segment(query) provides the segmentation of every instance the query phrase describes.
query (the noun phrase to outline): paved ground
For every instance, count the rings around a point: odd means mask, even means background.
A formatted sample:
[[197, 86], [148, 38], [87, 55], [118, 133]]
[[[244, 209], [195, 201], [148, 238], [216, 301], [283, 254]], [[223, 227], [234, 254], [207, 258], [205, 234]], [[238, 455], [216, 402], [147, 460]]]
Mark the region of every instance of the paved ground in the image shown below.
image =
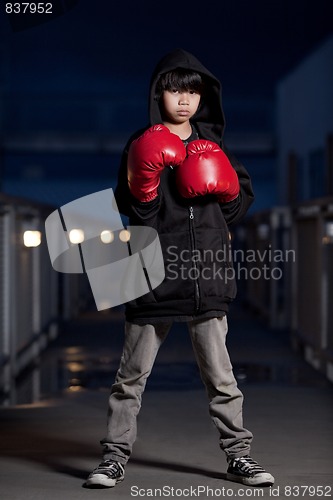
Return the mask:
[[104, 436], [108, 387], [114, 376], [120, 354], [122, 339], [122, 313], [89, 314], [64, 326], [63, 332], [44, 356], [42, 387], [53, 387], [54, 394], [38, 403], [0, 409], [0, 500], [48, 500], [160, 498], [239, 498], [243, 497], [268, 498], [329, 498], [333, 496], [333, 423], [332, 384], [306, 364], [298, 355], [290, 350], [287, 332], [271, 332], [244, 310], [234, 309], [230, 316], [229, 348], [239, 383], [245, 396], [245, 424], [255, 435], [252, 455], [276, 477], [275, 488], [249, 488], [225, 480], [226, 461], [218, 446], [217, 433], [208, 415], [206, 396], [194, 364], [189, 339], [183, 326], [175, 326], [159, 354], [155, 368], [148, 383], [139, 417], [138, 437], [132, 458], [127, 466], [125, 481], [110, 490], [89, 490], [82, 487], [87, 474], [100, 460], [99, 439]]

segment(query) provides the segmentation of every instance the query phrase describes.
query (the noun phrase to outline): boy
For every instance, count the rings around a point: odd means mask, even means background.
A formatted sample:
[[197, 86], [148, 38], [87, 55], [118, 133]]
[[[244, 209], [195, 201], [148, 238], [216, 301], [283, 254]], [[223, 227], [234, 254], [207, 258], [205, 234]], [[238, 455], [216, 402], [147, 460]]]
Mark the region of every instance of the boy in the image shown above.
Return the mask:
[[[158, 350], [175, 320], [187, 322], [194, 352], [209, 399], [209, 412], [219, 432], [221, 449], [225, 452], [228, 464], [227, 479], [249, 485], [272, 485], [275, 479], [249, 456], [252, 433], [243, 427], [242, 416], [243, 395], [237, 387], [225, 343], [228, 305], [234, 299], [236, 292], [235, 282], [226, 271], [233, 265], [229, 260], [229, 226], [244, 216], [254, 197], [248, 172], [226, 150], [223, 143], [224, 117], [222, 107], [220, 82], [191, 54], [179, 48], [164, 57], [157, 66], [151, 78], [149, 107], [150, 125], [131, 137], [123, 153], [115, 195], [120, 212], [129, 217], [130, 225], [145, 225], [153, 227], [158, 231], [164, 257], [165, 278], [161, 285], [143, 296], [126, 304], [125, 342], [119, 369], [109, 397], [107, 436], [100, 442], [103, 446], [103, 462], [91, 473], [86, 482], [87, 487], [111, 487], [124, 478], [124, 467], [130, 456], [136, 436], [136, 420], [141, 404], [141, 398]], [[221, 250], [225, 250], [225, 258], [221, 264]]]

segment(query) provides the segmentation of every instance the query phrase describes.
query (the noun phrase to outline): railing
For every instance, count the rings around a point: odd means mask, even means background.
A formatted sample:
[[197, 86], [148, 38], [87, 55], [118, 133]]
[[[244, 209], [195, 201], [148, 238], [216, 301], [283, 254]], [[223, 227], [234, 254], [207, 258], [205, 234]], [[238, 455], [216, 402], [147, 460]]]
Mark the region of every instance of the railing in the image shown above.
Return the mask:
[[303, 349], [305, 358], [316, 368], [324, 372], [329, 379], [333, 381], [333, 197], [304, 204], [295, 209], [292, 238], [297, 254], [297, 260], [292, 279], [293, 286], [292, 293], [293, 306], [292, 311], [292, 328], [294, 345]]
[[[294, 208], [280, 207], [254, 214], [244, 224], [237, 227], [234, 233], [235, 270], [239, 283], [240, 293], [248, 306], [257, 312], [270, 327], [288, 329], [291, 333], [292, 345], [303, 352], [306, 360], [333, 381], [333, 197], [302, 204]], [[54, 208], [0, 194], [0, 405], [39, 401], [41, 393], [40, 364], [41, 354], [57, 335], [59, 321], [73, 317], [84, 307], [91, 296], [85, 275], [56, 273], [51, 265], [44, 233], [44, 220]], [[41, 231], [41, 244], [35, 247], [25, 246], [23, 238], [24, 231]]]
[[333, 381], [333, 197], [302, 203], [294, 208], [277, 207], [267, 211], [254, 214], [241, 226], [235, 232], [235, 242], [245, 253], [251, 251], [250, 258], [244, 259], [247, 273], [246, 278], [239, 283], [243, 289], [243, 298], [249, 307], [261, 316], [270, 327], [288, 329], [291, 333], [291, 340], [294, 347], [302, 351], [306, 360]]
[[[272, 328], [282, 328], [289, 322], [290, 282], [290, 268], [294, 259], [294, 253], [291, 247], [290, 240], [291, 215], [289, 209], [284, 207], [277, 207], [270, 210], [256, 213], [247, 220], [245, 224], [237, 228], [236, 239], [242, 250], [241, 254], [243, 273], [239, 271], [240, 287], [244, 289], [243, 295], [248, 305], [267, 321], [268, 325]], [[236, 270], [239, 264], [236, 251]]]
[[[40, 379], [37, 374], [41, 353], [57, 335], [59, 320], [71, 317], [79, 310], [82, 290], [79, 285], [80, 275], [62, 275], [52, 269], [45, 239], [44, 222], [47, 216], [54, 208], [0, 194], [0, 364], [0, 404], [15, 404], [19, 402], [28, 402], [40, 400]], [[23, 240], [23, 236], [26, 231], [35, 231], [35, 236], [41, 235], [40, 245], [30, 247], [31, 242]], [[29, 373], [30, 382], [29, 387], [25, 387], [25, 395], [20, 394], [20, 381]]]

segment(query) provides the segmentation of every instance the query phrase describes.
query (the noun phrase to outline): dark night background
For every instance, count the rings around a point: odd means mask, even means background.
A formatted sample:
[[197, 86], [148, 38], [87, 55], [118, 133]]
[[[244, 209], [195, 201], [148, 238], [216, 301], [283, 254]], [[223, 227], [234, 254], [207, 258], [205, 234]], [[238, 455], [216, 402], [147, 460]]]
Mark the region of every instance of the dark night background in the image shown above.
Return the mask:
[[[226, 146], [244, 163], [252, 178], [256, 198], [244, 223], [232, 230], [233, 248], [242, 250], [236, 260], [238, 296], [229, 314], [231, 330], [227, 340], [236, 377], [246, 394], [246, 419], [255, 434], [256, 458], [276, 476], [281, 496], [331, 493], [332, 449], [333, 307], [333, 0], [214, 0], [182, 2], [164, 2], [156, 0], [52, 0], [55, 17], [5, 15], [6, 1], [0, 3], [0, 341], [1, 499], [43, 498], [51, 500], [85, 498], [78, 488], [97, 461], [106, 413], [105, 392], [113, 381], [123, 343], [123, 305], [97, 312], [87, 275], [55, 271], [51, 265], [45, 229], [46, 216], [64, 204], [115, 185], [121, 151], [131, 133], [147, 124], [147, 101], [150, 76], [159, 58], [177, 46], [195, 54], [221, 81], [226, 119]], [[161, 351], [150, 385], [155, 394], [147, 396], [142, 415], [140, 440], [128, 478], [114, 498], [125, 497], [131, 483], [146, 486], [204, 484], [224, 488], [224, 465], [210, 445], [210, 430], [206, 426], [207, 407], [193, 394], [202, 385], [185, 328], [179, 323]], [[36, 249], [24, 245], [25, 230], [41, 231], [41, 243]], [[63, 251], [64, 236], [59, 234], [59, 252]], [[120, 286], [127, 289], [127, 274]], [[58, 242], [58, 224], [53, 235]]]
[[[266, 134], [275, 142], [275, 87], [301, 60], [318, 47], [332, 32], [332, 1], [309, 1], [299, 0], [285, 1], [242, 0], [213, 2], [167, 3], [148, 1], [95, 2], [87, 0], [60, 0], [53, 4], [63, 11], [63, 15], [30, 28], [28, 16], [8, 17], [1, 8], [1, 88], [3, 102], [0, 125], [3, 137], [9, 145], [2, 157], [2, 189], [10, 193], [35, 198], [58, 205], [74, 198], [114, 184], [121, 149], [128, 136], [147, 122], [147, 97], [150, 74], [159, 58], [173, 48], [181, 47], [193, 53], [222, 81], [224, 106], [227, 123], [226, 137], [241, 134]], [[250, 170], [256, 191], [259, 209], [278, 202], [275, 188], [275, 147], [256, 157], [250, 154], [240, 158]], [[24, 138], [33, 135], [33, 146], [25, 147]]]

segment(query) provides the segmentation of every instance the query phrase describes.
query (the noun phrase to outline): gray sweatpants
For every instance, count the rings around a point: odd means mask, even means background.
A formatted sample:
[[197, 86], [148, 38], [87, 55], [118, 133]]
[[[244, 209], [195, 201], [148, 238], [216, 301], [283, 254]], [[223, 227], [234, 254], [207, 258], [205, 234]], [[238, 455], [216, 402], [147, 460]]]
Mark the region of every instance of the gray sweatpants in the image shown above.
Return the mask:
[[[125, 465], [129, 458], [137, 433], [137, 416], [141, 406], [141, 400], [147, 379], [152, 369], [159, 348], [170, 330], [172, 323], [161, 323], [141, 325], [126, 322], [124, 347], [115, 381], [112, 387], [109, 401], [107, 431], [107, 436], [100, 442], [103, 446], [103, 458], [115, 460]], [[220, 436], [220, 447], [226, 453], [227, 457], [239, 457], [249, 454], [252, 437], [252, 433], [243, 427], [242, 410], [243, 396], [236, 383], [225, 342], [228, 328], [227, 323], [227, 318], [225, 317], [191, 321], [187, 323], [196, 359], [202, 379], [205, 385], [209, 401], [209, 412]]]

